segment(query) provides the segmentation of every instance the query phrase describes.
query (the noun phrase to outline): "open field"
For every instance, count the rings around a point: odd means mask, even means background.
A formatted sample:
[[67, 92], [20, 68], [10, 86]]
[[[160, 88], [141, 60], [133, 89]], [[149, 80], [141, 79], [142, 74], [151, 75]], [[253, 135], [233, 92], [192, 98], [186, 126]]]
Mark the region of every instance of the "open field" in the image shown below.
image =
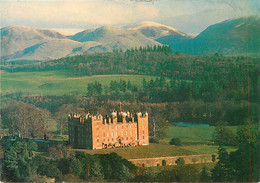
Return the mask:
[[[106, 154], [114, 152], [126, 159], [142, 158], [157, 157], [165, 157], [169, 156], [186, 155], [206, 154], [217, 153], [218, 151], [218, 146], [208, 145], [189, 145], [177, 146], [165, 144], [158, 144], [150, 143], [150, 145], [148, 146], [128, 147], [124, 148], [106, 149], [94, 150], [76, 149], [72, 149], [72, 151], [81, 151], [90, 154]], [[228, 152], [235, 151], [236, 149], [232, 147], [224, 147], [226, 148]]]
[[[182, 127], [171, 125], [170, 126], [167, 131], [167, 136], [164, 140], [169, 142], [172, 138], [180, 138], [183, 143], [184, 144], [188, 145], [203, 144], [211, 144], [212, 142], [212, 138], [216, 127], [215, 126], [211, 126], [191, 127]], [[228, 126], [228, 128], [232, 130], [235, 134], [238, 126]]]
[[16, 92], [20, 92], [27, 94], [55, 95], [60, 95], [77, 93], [81, 95], [85, 95], [87, 90], [87, 85], [92, 82], [97, 81], [103, 85], [107, 85], [113, 80], [119, 81], [121, 79], [127, 81], [129, 80], [133, 85], [137, 86], [141, 86], [143, 78], [147, 80], [155, 79], [155, 76], [137, 75], [100, 75], [79, 77], [71, 76], [63, 71], [45, 71], [41, 72], [26, 72], [6, 73], [8, 72], [1, 73], [0, 81], [1, 85], [1, 92], [4, 93], [8, 92], [11, 93]]

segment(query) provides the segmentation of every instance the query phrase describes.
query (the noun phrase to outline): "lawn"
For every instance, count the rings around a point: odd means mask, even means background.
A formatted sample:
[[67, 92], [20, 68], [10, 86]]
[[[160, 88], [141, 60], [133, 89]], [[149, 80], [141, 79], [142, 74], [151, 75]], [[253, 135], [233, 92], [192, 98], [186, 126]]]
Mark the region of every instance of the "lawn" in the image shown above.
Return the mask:
[[[182, 147], [187, 150], [195, 153], [200, 154], [217, 153], [218, 151], [218, 145], [213, 145], [213, 141], [212, 138], [216, 127], [215, 126], [211, 126], [191, 127], [182, 127], [171, 125], [170, 126], [167, 131], [167, 135], [165, 139], [164, 138], [164, 142], [168, 143], [172, 138], [180, 138], [182, 142]], [[236, 147], [228, 146], [225, 147], [228, 152], [236, 151]], [[238, 127], [239, 126], [228, 126], [227, 128], [231, 129], [235, 134]]]
[[129, 80], [133, 85], [137, 86], [141, 86], [143, 78], [147, 80], [155, 79], [155, 76], [137, 75], [101, 75], [78, 77], [72, 77], [68, 74], [63, 71], [43, 71], [39, 72], [23, 72], [9, 73], [5, 72], [1, 73], [0, 81], [1, 85], [1, 93], [5, 93], [7, 92], [11, 93], [16, 92], [21, 92], [25, 94], [30, 94], [53, 95], [60, 95], [77, 93], [81, 95], [85, 95], [87, 90], [87, 85], [92, 82], [96, 81], [104, 85], [107, 85], [113, 80], [119, 81], [121, 79], [127, 81]]
[[153, 143], [148, 146], [129, 147], [123, 148], [107, 149], [93, 150], [73, 149], [73, 151], [81, 151], [85, 152], [89, 154], [102, 154], [115, 152], [116, 153], [124, 158], [130, 159], [131, 158], [142, 158], [155, 157], [168, 156], [185, 155], [198, 154], [195, 152], [193, 152], [185, 148], [181, 147], [174, 146], [170, 145], [160, 144], [153, 144]]
[[[180, 138], [183, 143], [183, 144], [187, 145], [204, 144], [211, 144], [212, 142], [212, 138], [215, 130], [215, 126], [211, 126], [191, 127], [182, 127], [171, 125], [170, 126], [167, 131], [167, 135], [165, 139], [164, 140], [168, 142], [173, 138]], [[237, 126], [227, 126], [235, 133], [236, 133]]]

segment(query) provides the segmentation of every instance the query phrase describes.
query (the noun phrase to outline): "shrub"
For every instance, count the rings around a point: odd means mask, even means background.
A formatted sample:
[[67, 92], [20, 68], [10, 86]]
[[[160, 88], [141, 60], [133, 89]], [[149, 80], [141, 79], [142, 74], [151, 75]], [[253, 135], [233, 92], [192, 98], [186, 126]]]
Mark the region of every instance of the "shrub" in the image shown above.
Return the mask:
[[171, 145], [181, 146], [182, 144], [181, 139], [179, 138], [172, 138], [170, 142]]
[[185, 163], [184, 159], [183, 158], [179, 158], [174, 162], [178, 165], [184, 165]]

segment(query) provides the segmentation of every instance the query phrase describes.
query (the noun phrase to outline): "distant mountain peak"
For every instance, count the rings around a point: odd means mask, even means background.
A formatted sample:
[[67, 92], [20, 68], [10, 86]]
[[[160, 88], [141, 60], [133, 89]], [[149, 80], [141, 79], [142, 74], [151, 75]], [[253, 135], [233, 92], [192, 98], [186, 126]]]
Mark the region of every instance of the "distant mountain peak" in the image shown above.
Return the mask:
[[172, 30], [175, 31], [179, 31], [169, 26], [154, 22], [150, 21], [142, 21], [137, 23], [136, 23], [125, 26], [125, 28], [131, 28], [138, 29], [146, 27], [167, 27], [167, 28]]
[[150, 21], [143, 21], [138, 23], [130, 24], [123, 27], [129, 30], [137, 30], [144, 35], [153, 39], [158, 39], [156, 38], [172, 35], [176, 35], [190, 37], [190, 36], [172, 27], [158, 23]]

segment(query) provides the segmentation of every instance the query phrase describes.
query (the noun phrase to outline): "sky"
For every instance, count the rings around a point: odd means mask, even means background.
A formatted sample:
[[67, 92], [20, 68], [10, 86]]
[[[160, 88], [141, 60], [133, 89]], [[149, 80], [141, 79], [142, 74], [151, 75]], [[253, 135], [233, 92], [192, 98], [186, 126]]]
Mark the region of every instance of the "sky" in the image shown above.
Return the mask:
[[260, 0], [1, 0], [0, 8], [1, 22], [1, 28], [12, 25], [23, 25], [35, 28], [44, 28], [53, 29], [67, 35], [75, 33], [86, 29], [99, 27], [104, 25], [121, 26], [142, 21], [153, 21], [171, 26], [191, 35], [196, 35], [202, 31], [208, 26], [224, 20], [243, 16], [256, 15], [260, 14]]

